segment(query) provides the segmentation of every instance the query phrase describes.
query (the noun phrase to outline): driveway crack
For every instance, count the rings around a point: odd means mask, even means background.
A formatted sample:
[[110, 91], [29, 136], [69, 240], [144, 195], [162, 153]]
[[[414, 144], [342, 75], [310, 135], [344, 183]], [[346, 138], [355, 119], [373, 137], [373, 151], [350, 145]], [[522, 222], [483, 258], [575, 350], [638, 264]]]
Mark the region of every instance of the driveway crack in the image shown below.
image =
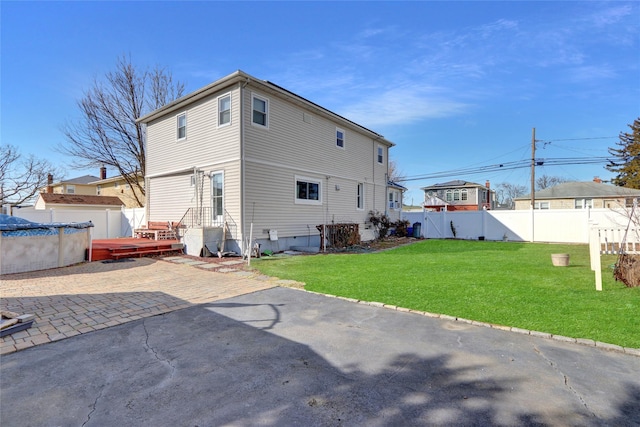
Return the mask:
[[145, 340], [144, 345], [145, 351], [151, 352], [156, 360], [169, 367], [170, 373], [170, 378], [173, 378], [176, 368], [170, 359], [164, 358], [160, 356], [156, 349], [152, 347], [149, 343], [150, 334], [147, 328], [145, 319], [143, 319], [142, 323], [145, 334]]
[[590, 414], [591, 416], [596, 417], [596, 414], [592, 411], [590, 409], [587, 403], [577, 390], [571, 386], [570, 382], [570, 378], [565, 373], [561, 371], [556, 363], [544, 354], [541, 350], [534, 346], [534, 351], [544, 359], [549, 365], [555, 371], [562, 376], [564, 385], [567, 390], [574, 395]]
[[101, 389], [98, 395], [95, 399], [92, 405], [91, 404], [91, 409], [87, 416], [87, 418], [85, 422], [83, 422], [82, 427], [86, 426], [89, 422], [93, 413], [95, 412], [98, 401], [101, 398], [103, 390]]

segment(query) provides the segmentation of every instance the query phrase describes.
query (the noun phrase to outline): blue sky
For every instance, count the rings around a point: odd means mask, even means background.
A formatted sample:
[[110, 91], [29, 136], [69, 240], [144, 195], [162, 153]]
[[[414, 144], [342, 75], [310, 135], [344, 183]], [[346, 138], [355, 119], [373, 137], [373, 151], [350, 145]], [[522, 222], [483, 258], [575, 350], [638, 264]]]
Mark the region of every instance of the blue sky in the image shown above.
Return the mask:
[[[67, 161], [53, 149], [62, 141], [61, 125], [78, 117], [76, 102], [94, 79], [113, 69], [117, 57], [126, 53], [139, 66], [165, 65], [191, 92], [238, 69], [275, 83], [379, 133], [395, 143], [391, 156], [406, 177], [531, 159], [531, 129], [536, 127], [537, 158], [602, 157], [640, 113], [640, 3], [632, 2], [228, 2], [1, 2], [1, 142], [19, 146], [23, 155], [32, 153], [63, 165]], [[530, 169], [525, 168], [405, 182], [409, 190], [405, 202], [422, 200], [420, 187], [454, 179], [483, 182], [529, 185]], [[582, 165], [549, 165], [536, 168], [536, 175], [558, 176], [573, 180], [610, 179], [612, 175], [599, 164]], [[68, 178], [98, 171], [66, 170]]]

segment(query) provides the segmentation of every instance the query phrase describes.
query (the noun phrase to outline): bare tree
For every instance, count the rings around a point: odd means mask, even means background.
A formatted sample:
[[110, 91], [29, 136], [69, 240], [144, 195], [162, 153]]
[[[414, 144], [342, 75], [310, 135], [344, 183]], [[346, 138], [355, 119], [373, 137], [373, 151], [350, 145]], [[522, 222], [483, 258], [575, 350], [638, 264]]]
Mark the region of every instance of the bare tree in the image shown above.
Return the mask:
[[523, 196], [528, 193], [527, 187], [523, 185], [514, 184], [503, 182], [498, 185], [496, 191], [497, 200], [500, 205], [506, 206], [510, 209], [514, 209], [515, 205], [514, 199], [518, 197]]
[[163, 68], [157, 67], [150, 69], [140, 70], [133, 65], [130, 57], [123, 56], [118, 59], [115, 70], [107, 73], [102, 81], [95, 79], [92, 86], [77, 103], [81, 113], [80, 121], [66, 125], [62, 130], [67, 141], [58, 147], [59, 151], [74, 158], [72, 166], [79, 169], [102, 166], [109, 166], [115, 169], [134, 190], [133, 194], [139, 206], [143, 206], [144, 184], [140, 182], [139, 177], [144, 177], [146, 172], [145, 168], [146, 154], [144, 125], [135, 122], [138, 118], [182, 96], [184, 91], [184, 84], [173, 80], [172, 74]]
[[402, 181], [405, 177], [402, 171], [400, 171], [397, 164], [395, 160], [389, 160], [388, 169], [388, 179], [391, 181], [395, 182]]
[[59, 168], [53, 166], [49, 161], [36, 158], [32, 154], [24, 158], [14, 146], [4, 144], [0, 146], [0, 205], [8, 204], [17, 205], [30, 201], [37, 194], [39, 189], [47, 185], [47, 178], [49, 174], [62, 177], [63, 173]]
[[556, 176], [540, 175], [536, 180], [536, 189], [537, 191], [552, 187], [556, 185], [564, 183], [569, 181], [568, 179], [561, 177]]

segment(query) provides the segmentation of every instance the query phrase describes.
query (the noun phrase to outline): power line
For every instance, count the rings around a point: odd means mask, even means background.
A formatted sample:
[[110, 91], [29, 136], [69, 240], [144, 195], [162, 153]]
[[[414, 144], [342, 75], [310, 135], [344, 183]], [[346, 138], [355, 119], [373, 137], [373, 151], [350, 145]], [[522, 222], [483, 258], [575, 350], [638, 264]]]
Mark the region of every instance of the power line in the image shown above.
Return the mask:
[[[503, 171], [526, 168], [531, 167], [531, 159], [522, 160], [483, 166], [475, 168], [465, 168], [453, 170], [436, 172], [428, 174], [405, 177], [397, 181], [404, 182], [433, 179], [438, 178], [465, 175], [485, 174], [490, 172]], [[535, 158], [536, 166], [580, 165], [595, 164], [605, 164], [613, 161], [607, 157], [572, 157], [568, 158]]]

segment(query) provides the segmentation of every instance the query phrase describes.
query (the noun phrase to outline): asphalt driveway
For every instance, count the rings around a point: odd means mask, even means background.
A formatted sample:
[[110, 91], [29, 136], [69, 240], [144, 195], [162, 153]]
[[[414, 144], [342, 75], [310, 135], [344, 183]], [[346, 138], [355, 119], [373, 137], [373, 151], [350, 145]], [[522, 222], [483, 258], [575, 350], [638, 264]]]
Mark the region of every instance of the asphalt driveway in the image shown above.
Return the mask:
[[586, 346], [350, 302], [287, 288], [273, 288], [244, 295], [197, 305], [168, 313], [141, 319], [5, 355], [1, 359], [0, 423], [5, 426], [290, 426], [512, 425], [613, 426], [640, 426], [640, 356]]

